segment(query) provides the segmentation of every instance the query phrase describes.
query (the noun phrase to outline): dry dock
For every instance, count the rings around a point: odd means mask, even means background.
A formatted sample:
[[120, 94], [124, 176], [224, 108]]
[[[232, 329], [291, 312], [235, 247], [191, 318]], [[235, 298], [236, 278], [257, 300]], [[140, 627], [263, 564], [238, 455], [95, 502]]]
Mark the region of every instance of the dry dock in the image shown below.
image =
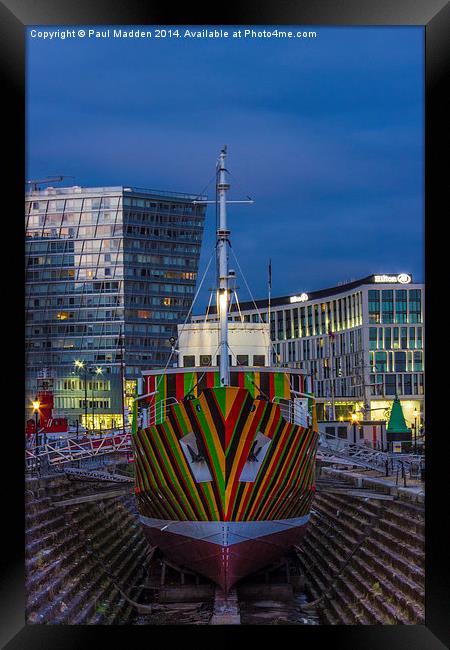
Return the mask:
[[[237, 625], [280, 624], [421, 624], [424, 620], [424, 528], [423, 483], [406, 488], [363, 471], [324, 469], [319, 478], [310, 527], [301, 545], [277, 564], [250, 577], [226, 598], [207, 580], [166, 562], [156, 549], [149, 549], [138, 521], [132, 482], [102, 479], [63, 474], [26, 479], [26, 549], [27, 623], [34, 624]], [[126, 464], [109, 467], [112, 474], [126, 476], [130, 471]]]

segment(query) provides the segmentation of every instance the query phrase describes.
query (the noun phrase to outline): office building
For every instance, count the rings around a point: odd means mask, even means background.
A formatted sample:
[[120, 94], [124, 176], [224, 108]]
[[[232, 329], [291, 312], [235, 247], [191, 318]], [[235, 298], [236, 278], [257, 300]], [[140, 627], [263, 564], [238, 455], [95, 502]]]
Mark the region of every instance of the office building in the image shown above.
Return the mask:
[[120, 186], [116, 187], [50, 187], [32, 190], [26, 194], [25, 214], [26, 232], [26, 334], [26, 416], [30, 417], [29, 408], [40, 377], [46, 376], [47, 385], [54, 389], [55, 413], [97, 427], [108, 428], [122, 423], [122, 372], [127, 395], [133, 394], [134, 384], [142, 369], [164, 366], [170, 351], [169, 338], [176, 333], [176, 324], [184, 321], [194, 296], [206, 206], [194, 204], [197, 195]]
[[[409, 273], [374, 275], [326, 289], [273, 298], [270, 307], [271, 339], [273, 343], [273, 361], [306, 369], [313, 379], [318, 406], [319, 419], [349, 419], [354, 411], [360, 419], [385, 419], [394, 398], [398, 394], [409, 427], [420, 426], [424, 419], [424, 285], [415, 283]], [[250, 322], [268, 321], [269, 303], [267, 299], [232, 305], [233, 319]], [[193, 320], [202, 320], [206, 316], [196, 316]], [[207, 319], [217, 319], [212, 312]]]

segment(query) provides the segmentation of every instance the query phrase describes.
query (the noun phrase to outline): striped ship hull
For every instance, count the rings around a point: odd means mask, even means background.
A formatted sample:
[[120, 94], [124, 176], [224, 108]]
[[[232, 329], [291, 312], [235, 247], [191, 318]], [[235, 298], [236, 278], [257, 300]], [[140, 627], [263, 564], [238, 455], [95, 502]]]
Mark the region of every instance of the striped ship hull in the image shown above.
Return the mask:
[[136, 463], [136, 493], [141, 522], [149, 542], [158, 546], [167, 557], [178, 564], [208, 577], [227, 591], [239, 580], [271, 563], [293, 545], [298, 543], [306, 530], [314, 491], [314, 473], [317, 433], [314, 427], [303, 427], [285, 420], [278, 404], [254, 397], [246, 388], [230, 387], [205, 388], [196, 398], [182, 401], [168, 408], [166, 417], [161, 423], [138, 431], [133, 437]]

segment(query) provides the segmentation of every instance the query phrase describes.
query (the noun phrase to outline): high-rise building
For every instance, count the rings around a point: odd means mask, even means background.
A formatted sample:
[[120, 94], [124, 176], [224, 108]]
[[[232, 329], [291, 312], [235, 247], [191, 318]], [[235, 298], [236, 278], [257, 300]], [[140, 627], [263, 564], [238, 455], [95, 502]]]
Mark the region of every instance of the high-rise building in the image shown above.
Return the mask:
[[[424, 284], [413, 283], [412, 275], [404, 273], [375, 275], [326, 289], [272, 298], [270, 308], [271, 336], [274, 362], [303, 368], [313, 377], [319, 419], [341, 418], [348, 419], [352, 412], [356, 412], [359, 418], [374, 419], [384, 418], [396, 395], [399, 397], [408, 425], [418, 427], [424, 418]], [[249, 322], [268, 321], [269, 302], [265, 299], [232, 306], [233, 319]], [[214, 312], [207, 317], [212, 320], [218, 318]], [[204, 320], [206, 316], [196, 316], [193, 320]]]
[[105, 429], [122, 423], [122, 371], [129, 392], [141, 370], [165, 365], [170, 351], [169, 338], [176, 333], [176, 324], [185, 321], [195, 290], [206, 206], [193, 203], [198, 195], [127, 187], [50, 187], [41, 190], [35, 188], [26, 194], [25, 213], [26, 235], [26, 409], [31, 408], [31, 401], [36, 391], [38, 378], [46, 374], [53, 386], [55, 414]]

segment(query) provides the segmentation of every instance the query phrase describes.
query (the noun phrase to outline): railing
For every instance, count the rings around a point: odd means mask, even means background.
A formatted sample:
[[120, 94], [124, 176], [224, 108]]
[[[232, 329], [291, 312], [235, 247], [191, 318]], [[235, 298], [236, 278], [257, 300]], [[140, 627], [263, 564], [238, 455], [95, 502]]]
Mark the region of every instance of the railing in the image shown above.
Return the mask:
[[311, 421], [311, 417], [307, 410], [302, 407], [301, 403], [295, 400], [288, 400], [284, 398], [274, 397], [271, 402], [279, 404], [281, 413], [284, 419], [291, 423], [292, 423], [306, 427], [310, 425]]
[[421, 476], [425, 466], [423, 457], [419, 455], [409, 454], [399, 454], [377, 450], [365, 444], [349, 443], [345, 440], [334, 437], [330, 438], [321, 432], [319, 440], [318, 460], [336, 459], [337, 464], [340, 460], [345, 461], [349, 464], [360, 466], [378, 471], [388, 476], [400, 469], [403, 479], [408, 471], [412, 479], [416, 474]]
[[127, 452], [131, 451], [131, 436], [127, 433], [105, 436], [101, 438], [95, 437], [71, 438], [52, 442], [48, 442], [38, 447], [27, 447], [25, 453], [25, 462], [26, 470], [31, 470], [45, 464], [52, 466], [117, 452]]
[[162, 423], [166, 417], [169, 407], [179, 403], [177, 399], [173, 397], [169, 397], [164, 400], [161, 400], [154, 404], [150, 406], [149, 423], [148, 425], [151, 426]]

